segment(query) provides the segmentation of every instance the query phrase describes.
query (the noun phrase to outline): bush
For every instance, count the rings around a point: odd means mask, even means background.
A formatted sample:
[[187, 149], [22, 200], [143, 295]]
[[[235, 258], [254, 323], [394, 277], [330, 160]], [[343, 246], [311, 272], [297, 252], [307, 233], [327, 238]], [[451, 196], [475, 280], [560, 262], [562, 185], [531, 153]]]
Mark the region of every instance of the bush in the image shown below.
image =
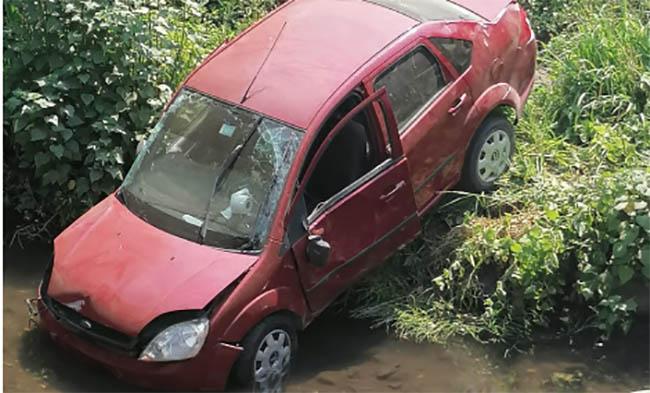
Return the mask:
[[220, 15], [219, 7], [209, 13], [204, 6], [192, 1], [169, 3], [163, 0], [153, 3], [139, 0], [97, 1], [86, 0], [36, 1], [8, 0], [4, 5], [5, 20], [4, 41], [4, 121], [3, 126], [5, 183], [4, 206], [18, 212], [22, 220], [31, 224], [21, 228], [21, 233], [35, 235], [49, 227], [58, 230], [117, 187], [133, 158], [136, 141], [144, 137], [157, 118], [172, 91], [201, 59], [217, 45], [265, 11], [249, 12], [235, 23], [236, 28], [211, 25], [211, 19]]
[[539, 40], [546, 42], [553, 35], [559, 32], [565, 28], [569, 21], [565, 16], [571, 9], [572, 3], [560, 0], [524, 0], [520, 3], [526, 10], [535, 32]]
[[[650, 30], [641, 9], [624, 15], [621, 9], [630, 6], [624, 3], [607, 5], [596, 12], [588, 5], [576, 11], [590, 16], [582, 19], [584, 25], [552, 38], [541, 57], [547, 76], [535, 89], [518, 130], [518, 152], [498, 191], [491, 195], [464, 195], [440, 208], [430, 219], [425, 237], [417, 241], [353, 293], [358, 306], [352, 310], [353, 316], [373, 318], [377, 323], [392, 326], [400, 336], [417, 340], [443, 342], [456, 335], [468, 335], [480, 341], [513, 343], [530, 338], [536, 327], [560, 324], [567, 333], [595, 327], [605, 338], [617, 329], [628, 330], [641, 297], [647, 296], [650, 277], [650, 135], [648, 92], [643, 80], [650, 67]], [[441, 230], [440, 220], [452, 223], [450, 231]]]

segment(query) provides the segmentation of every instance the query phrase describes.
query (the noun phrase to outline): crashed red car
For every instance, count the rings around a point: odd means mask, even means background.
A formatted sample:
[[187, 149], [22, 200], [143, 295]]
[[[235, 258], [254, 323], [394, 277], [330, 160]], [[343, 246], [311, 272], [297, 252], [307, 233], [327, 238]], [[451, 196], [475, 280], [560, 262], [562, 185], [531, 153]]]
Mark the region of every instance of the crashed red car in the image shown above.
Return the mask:
[[520, 117], [533, 82], [536, 54], [535, 38], [522, 7], [510, 0], [415, 0], [408, 2], [396, 0], [300, 0], [287, 2], [233, 40], [216, 49], [182, 84], [135, 161], [122, 186], [76, 221], [55, 239], [53, 261], [41, 284], [37, 301], [41, 324], [57, 342], [106, 366], [118, 377], [155, 389], [223, 389], [230, 377], [264, 391], [279, 389], [296, 351], [296, 332], [308, 326], [340, 293], [420, 233], [422, 216], [437, 202], [442, 192], [459, 183], [473, 191], [487, 191], [507, 168], [514, 146], [513, 125], [503, 114], [506, 107]]

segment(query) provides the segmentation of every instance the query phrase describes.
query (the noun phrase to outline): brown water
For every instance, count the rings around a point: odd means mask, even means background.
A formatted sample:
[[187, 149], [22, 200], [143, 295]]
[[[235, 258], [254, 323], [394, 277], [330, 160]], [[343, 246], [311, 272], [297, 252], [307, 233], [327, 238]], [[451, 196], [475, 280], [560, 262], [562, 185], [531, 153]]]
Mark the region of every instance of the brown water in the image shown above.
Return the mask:
[[[495, 348], [476, 346], [456, 346], [449, 348], [435, 345], [417, 344], [395, 340], [382, 331], [369, 329], [366, 323], [348, 320], [336, 315], [325, 315], [316, 321], [301, 335], [298, 359], [287, 389], [291, 392], [388, 392], [396, 391], [425, 392], [558, 391], [564, 389], [595, 392], [627, 392], [650, 388], [650, 345], [648, 321], [637, 323], [629, 335], [613, 341], [603, 349], [585, 345], [571, 348], [565, 339], [537, 345], [533, 353], [515, 356], [505, 361]], [[17, 248], [4, 251], [4, 365], [4, 390], [10, 392], [73, 391], [135, 391], [139, 389], [119, 381], [103, 370], [59, 349], [41, 331], [28, 328], [24, 299], [33, 296], [49, 253], [49, 246], [29, 245], [24, 251]]]

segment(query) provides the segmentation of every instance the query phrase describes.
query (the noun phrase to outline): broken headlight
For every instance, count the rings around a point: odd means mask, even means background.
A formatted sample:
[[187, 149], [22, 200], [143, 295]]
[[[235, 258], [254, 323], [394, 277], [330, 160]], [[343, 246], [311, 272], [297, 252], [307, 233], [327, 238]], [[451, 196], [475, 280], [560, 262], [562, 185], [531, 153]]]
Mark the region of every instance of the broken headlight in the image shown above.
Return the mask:
[[148, 361], [175, 361], [188, 359], [196, 356], [202, 347], [208, 334], [209, 326], [209, 320], [204, 317], [174, 324], [168, 327], [155, 336], [149, 343], [139, 356], [139, 360]]

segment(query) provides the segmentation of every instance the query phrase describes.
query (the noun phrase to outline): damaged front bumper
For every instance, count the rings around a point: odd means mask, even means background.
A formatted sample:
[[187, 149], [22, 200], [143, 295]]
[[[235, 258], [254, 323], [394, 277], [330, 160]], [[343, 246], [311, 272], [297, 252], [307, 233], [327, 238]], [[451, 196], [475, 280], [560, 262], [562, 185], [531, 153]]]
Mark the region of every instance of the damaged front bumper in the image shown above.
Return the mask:
[[52, 339], [57, 344], [105, 367], [118, 378], [127, 382], [150, 389], [161, 390], [223, 390], [226, 385], [231, 367], [237, 359], [242, 349], [240, 347], [208, 339], [200, 353], [194, 358], [182, 361], [170, 362], [151, 362], [141, 361], [127, 353], [100, 345], [80, 335], [70, 328], [48, 308], [41, 298], [26, 299], [29, 316], [30, 324], [36, 323], [47, 331]]

